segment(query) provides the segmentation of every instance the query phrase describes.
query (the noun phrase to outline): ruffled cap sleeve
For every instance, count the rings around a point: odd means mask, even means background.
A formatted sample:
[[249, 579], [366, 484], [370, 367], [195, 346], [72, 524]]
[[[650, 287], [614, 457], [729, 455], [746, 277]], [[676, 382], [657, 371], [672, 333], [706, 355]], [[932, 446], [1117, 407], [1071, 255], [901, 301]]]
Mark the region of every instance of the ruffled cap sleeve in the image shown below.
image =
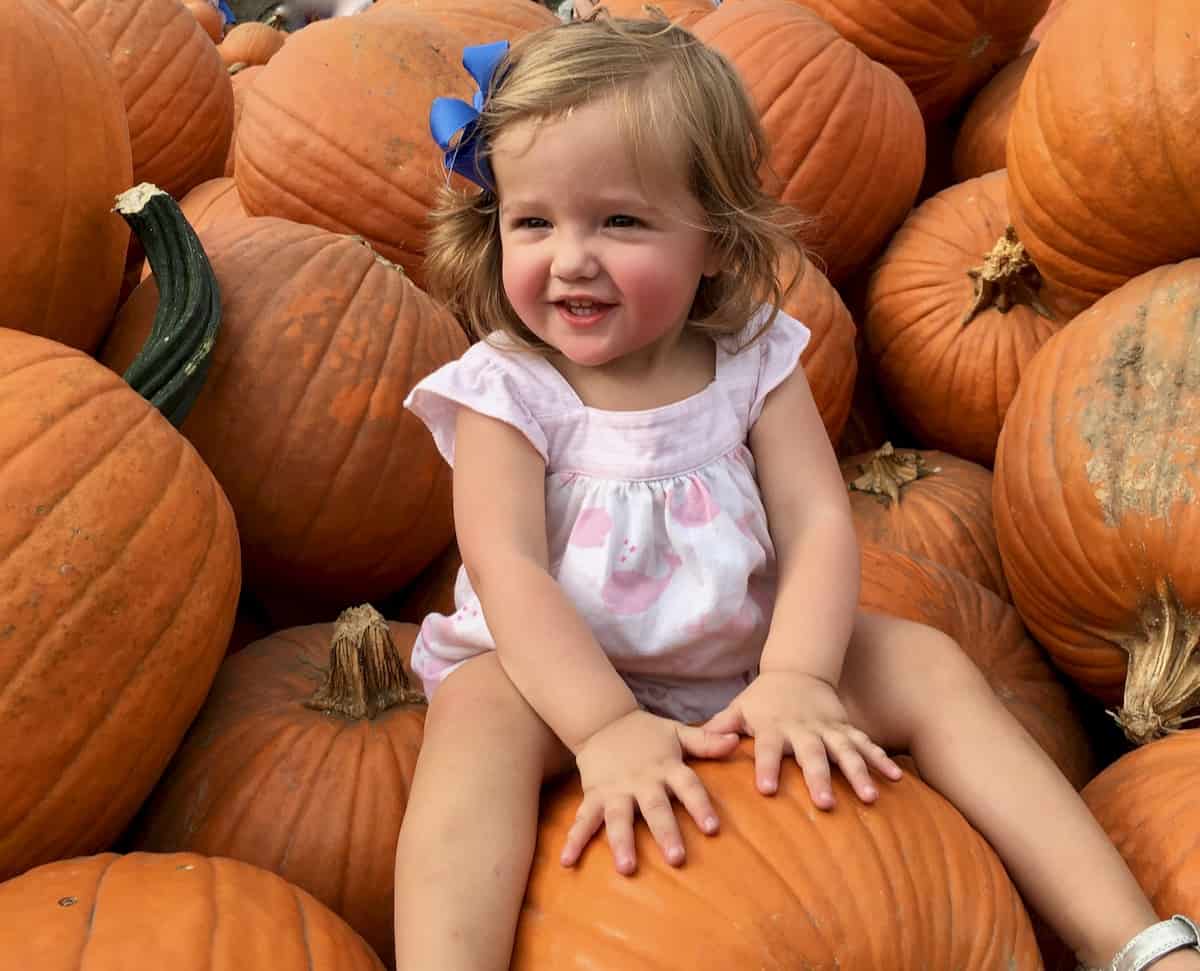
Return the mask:
[[474, 345], [461, 357], [440, 367], [415, 385], [404, 401], [404, 407], [410, 410], [429, 428], [439, 452], [450, 466], [454, 466], [455, 426], [458, 410], [463, 407], [504, 422], [521, 432], [544, 460], [548, 461], [547, 437], [522, 396], [519, 369], [505, 365], [503, 354], [483, 341]]
[[[756, 342], [759, 352], [758, 376], [749, 414], [749, 425], [753, 425], [758, 419], [767, 395], [778, 386], [795, 370], [811, 338], [811, 331], [804, 325], [780, 309], [771, 328]], [[762, 315], [770, 313], [769, 308], [765, 308], [747, 326], [747, 333], [753, 335], [762, 324]]]

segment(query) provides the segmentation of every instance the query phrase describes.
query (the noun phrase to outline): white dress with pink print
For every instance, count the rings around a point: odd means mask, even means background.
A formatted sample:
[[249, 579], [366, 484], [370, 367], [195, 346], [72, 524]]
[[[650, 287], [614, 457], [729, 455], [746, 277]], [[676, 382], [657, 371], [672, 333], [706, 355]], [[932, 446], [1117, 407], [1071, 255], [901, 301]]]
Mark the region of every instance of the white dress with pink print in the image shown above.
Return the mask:
[[[794, 370], [809, 339], [808, 328], [781, 312], [765, 335], [734, 354], [741, 341], [717, 342], [715, 378], [705, 389], [682, 400], [645, 411], [606, 411], [585, 406], [559, 371], [543, 357], [518, 348], [499, 332], [419, 382], [404, 403], [429, 427], [444, 458], [453, 466], [455, 414], [463, 406], [510, 424], [521, 431], [546, 462], [545, 496], [550, 572], [585, 619], [603, 649], [647, 710], [687, 722], [703, 721], [724, 707], [755, 676], [772, 609], [775, 579], [774, 553], [746, 439], [767, 394]], [[412, 651], [412, 665], [430, 697], [451, 669], [495, 646], [464, 568], [459, 570], [455, 588], [455, 614], [426, 616]], [[761, 320], [756, 317], [742, 334], [753, 335]]]

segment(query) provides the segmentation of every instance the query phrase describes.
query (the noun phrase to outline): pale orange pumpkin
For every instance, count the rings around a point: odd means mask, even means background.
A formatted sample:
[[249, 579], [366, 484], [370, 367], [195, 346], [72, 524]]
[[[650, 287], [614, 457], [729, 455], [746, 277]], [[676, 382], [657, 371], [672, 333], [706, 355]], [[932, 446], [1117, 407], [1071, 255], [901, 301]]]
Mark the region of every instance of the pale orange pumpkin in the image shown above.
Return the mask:
[[206, 0], [188, 0], [184, 4], [185, 8], [195, 17], [214, 44], [219, 44], [224, 34], [224, 19], [219, 10]]
[[262, 22], [248, 21], [233, 26], [218, 46], [218, 53], [223, 63], [228, 67], [240, 64], [246, 67], [265, 65], [284, 45], [288, 35], [283, 31]]
[[550, 9], [541, 3], [528, 0], [378, 0], [366, 14], [399, 10], [420, 14], [454, 31], [465, 44], [480, 44], [503, 40], [514, 41], [531, 32], [558, 25], [560, 21]]

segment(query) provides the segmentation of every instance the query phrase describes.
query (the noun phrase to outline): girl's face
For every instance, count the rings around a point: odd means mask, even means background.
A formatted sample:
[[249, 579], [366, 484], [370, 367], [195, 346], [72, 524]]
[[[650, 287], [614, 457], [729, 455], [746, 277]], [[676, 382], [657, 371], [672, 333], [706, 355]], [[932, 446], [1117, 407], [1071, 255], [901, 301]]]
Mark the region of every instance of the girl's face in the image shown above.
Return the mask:
[[577, 365], [598, 368], [618, 360], [639, 359], [651, 364], [671, 348], [681, 333], [702, 276], [715, 274], [719, 268], [702, 208], [681, 179], [678, 166], [665, 159], [641, 177], [619, 129], [616, 106], [604, 99], [585, 104], [560, 119], [522, 122], [502, 132], [493, 142], [491, 158], [499, 195], [503, 282], [508, 299], [528, 329]]

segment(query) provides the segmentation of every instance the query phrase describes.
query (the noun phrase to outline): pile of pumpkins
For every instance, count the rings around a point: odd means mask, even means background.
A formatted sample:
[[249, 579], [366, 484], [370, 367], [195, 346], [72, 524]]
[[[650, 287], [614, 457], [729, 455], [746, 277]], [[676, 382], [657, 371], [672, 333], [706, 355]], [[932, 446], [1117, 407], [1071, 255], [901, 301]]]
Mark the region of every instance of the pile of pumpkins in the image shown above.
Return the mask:
[[[0, 951], [12, 966], [75, 970], [87, 958], [127, 968], [353, 969], [392, 966], [392, 858], [422, 734], [424, 701], [404, 666], [417, 621], [451, 604], [456, 569], [448, 471], [422, 425], [400, 405], [413, 383], [469, 346], [459, 322], [421, 290], [426, 216], [446, 176], [427, 130], [431, 98], [471, 95], [461, 48], [555, 25], [556, 16], [532, 0], [378, 0], [370, 10], [285, 32], [257, 22], [226, 30], [204, 0], [6, 0], [0, 7], [0, 59], [14, 81], [0, 111], [0, 719]], [[1200, 570], [1192, 557], [1200, 458], [1200, 7], [1192, 0], [662, 0], [656, 9], [732, 59], [762, 115], [772, 147], [764, 177], [772, 192], [807, 216], [812, 263], [785, 308], [814, 331], [804, 364], [842, 465], [863, 553], [862, 606], [922, 621], [951, 634], [1085, 798], [1161, 912], [1200, 914], [1200, 819], [1187, 794], [1200, 783], [1200, 734], [1188, 728], [1200, 703]], [[570, 780], [549, 791], [513, 963], [514, 968], [1069, 968], [1071, 957], [1023, 903], [992, 850], [914, 771], [870, 807], [815, 813], [793, 765], [774, 800], [755, 794], [745, 745], [730, 761], [698, 764], [726, 825], [709, 841], [682, 822], [690, 860], [681, 872], [661, 864], [644, 831], [640, 873], [622, 879], [597, 845], [569, 872], [555, 858], [579, 797]], [[613, 0], [613, 14], [645, 16], [640, 0]]]

